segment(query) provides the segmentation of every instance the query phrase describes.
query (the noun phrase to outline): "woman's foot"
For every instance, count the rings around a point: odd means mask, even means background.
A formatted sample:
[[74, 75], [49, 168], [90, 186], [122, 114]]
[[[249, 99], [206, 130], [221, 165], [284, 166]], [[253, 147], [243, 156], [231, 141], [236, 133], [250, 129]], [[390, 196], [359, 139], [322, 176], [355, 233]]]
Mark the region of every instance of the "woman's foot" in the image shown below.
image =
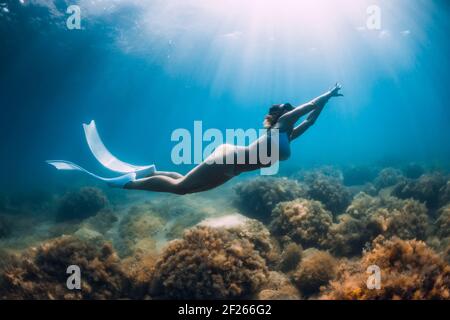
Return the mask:
[[154, 175], [156, 171], [156, 169], [155, 165], [151, 165], [151, 166], [146, 167], [142, 169], [135, 171], [136, 177], [136, 179], [139, 179], [149, 177]]
[[126, 184], [132, 181], [135, 181], [136, 179], [136, 173], [133, 172], [128, 174], [115, 178], [108, 179], [107, 183], [110, 187], [115, 188], [124, 188]]

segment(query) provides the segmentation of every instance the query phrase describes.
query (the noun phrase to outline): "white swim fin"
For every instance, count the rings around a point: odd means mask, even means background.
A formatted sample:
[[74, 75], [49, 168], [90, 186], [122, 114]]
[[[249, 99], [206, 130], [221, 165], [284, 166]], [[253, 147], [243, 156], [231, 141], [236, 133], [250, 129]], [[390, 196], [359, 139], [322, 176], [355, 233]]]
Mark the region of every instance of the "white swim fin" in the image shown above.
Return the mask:
[[155, 165], [140, 166], [132, 165], [124, 162], [118, 159], [113, 155], [109, 151], [105, 146], [102, 141], [98, 133], [94, 119], [88, 124], [83, 124], [83, 126], [88, 146], [95, 157], [102, 165], [110, 170], [121, 173], [129, 173], [133, 172], [136, 173], [136, 177], [139, 178], [146, 177], [152, 175], [156, 170]]
[[129, 182], [136, 180], [136, 173], [134, 172], [128, 173], [124, 175], [118, 177], [112, 178], [104, 178], [92, 173], [81, 167], [69, 161], [61, 160], [49, 160], [45, 161], [59, 170], [75, 170], [84, 172], [95, 178], [103, 181], [107, 183], [111, 187], [118, 188], [122, 188]]

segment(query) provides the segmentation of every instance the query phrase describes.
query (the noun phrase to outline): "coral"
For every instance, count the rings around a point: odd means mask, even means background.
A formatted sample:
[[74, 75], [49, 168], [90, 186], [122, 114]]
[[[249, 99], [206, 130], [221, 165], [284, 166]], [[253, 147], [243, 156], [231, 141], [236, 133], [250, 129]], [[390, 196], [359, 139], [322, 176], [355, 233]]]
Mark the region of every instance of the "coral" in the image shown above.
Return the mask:
[[256, 295], [256, 299], [261, 300], [296, 300], [300, 299], [300, 294], [287, 277], [281, 273], [270, 270], [267, 281], [263, 286], [260, 292]]
[[274, 235], [280, 237], [286, 236], [306, 248], [311, 247], [323, 247], [328, 243], [330, 229], [332, 225], [332, 216], [330, 212], [326, 210], [320, 202], [312, 200], [298, 199], [293, 201], [280, 203], [273, 211], [272, 215], [273, 219], [270, 225], [271, 230]]
[[374, 183], [375, 187], [379, 190], [385, 188], [393, 186], [405, 180], [405, 178], [400, 170], [388, 167], [380, 171], [377, 177], [375, 178]]
[[280, 261], [278, 267], [278, 269], [285, 273], [289, 272], [296, 269], [302, 258], [303, 248], [299, 245], [295, 243], [291, 243], [287, 244], [282, 253], [280, 257]]
[[119, 234], [118, 248], [121, 255], [125, 256], [133, 254], [137, 250], [151, 250], [155, 249], [155, 242], [152, 237], [156, 236], [164, 227], [164, 220], [156, 213], [152, 211], [143, 211], [141, 207], [134, 206], [129, 211], [127, 215], [120, 221], [118, 230]]
[[343, 181], [344, 185], [348, 186], [359, 185], [363, 185], [372, 181], [376, 177], [377, 173], [371, 166], [349, 166], [343, 169], [343, 177], [344, 177]]
[[293, 279], [296, 285], [303, 294], [307, 296], [318, 293], [321, 287], [326, 285], [336, 276], [337, 264], [336, 259], [327, 252], [313, 249], [305, 250], [305, 256], [298, 268], [293, 275]]
[[292, 200], [306, 196], [306, 191], [305, 187], [296, 181], [283, 178], [259, 177], [254, 179], [237, 184], [235, 190], [237, 197], [235, 204], [245, 214], [250, 217], [258, 219], [267, 222], [274, 207], [280, 202]]
[[324, 204], [325, 208], [330, 211], [335, 215], [343, 212], [351, 202], [351, 194], [337, 179], [324, 177], [325, 176], [319, 176], [313, 180], [308, 183], [308, 196], [312, 199], [319, 201]]
[[[14, 262], [5, 267], [0, 277], [0, 298], [5, 299], [115, 299], [127, 296], [126, 289], [131, 287], [128, 278], [121, 268], [117, 257], [110, 244], [105, 243], [99, 246], [69, 236], [65, 236], [47, 242], [25, 254], [16, 258]], [[66, 284], [67, 277], [66, 270], [71, 265], [78, 265], [82, 271], [81, 290], [72, 291], [67, 289]]]
[[84, 187], [77, 191], [73, 192], [69, 192], [62, 197], [59, 202], [56, 214], [57, 221], [80, 220], [87, 218], [96, 214], [103, 209], [108, 206], [109, 202], [105, 195], [100, 189], [91, 187]]
[[435, 222], [436, 231], [436, 235], [441, 238], [445, 238], [450, 237], [450, 204], [438, 210], [439, 217]]
[[199, 226], [186, 231], [182, 239], [174, 240], [169, 243], [156, 263], [151, 288], [151, 292], [155, 297], [162, 298], [189, 299], [221, 299], [249, 297], [255, 294], [267, 280], [268, 270], [264, 260], [254, 248], [253, 244], [247, 239], [240, 238], [234, 233], [222, 228], [215, 228]]
[[[402, 240], [398, 238], [387, 239], [380, 237], [373, 241], [373, 249], [365, 253], [361, 260], [353, 263], [345, 262], [339, 267], [338, 277], [323, 291], [321, 299], [446, 299], [450, 299], [450, 266], [422, 241], [412, 240]], [[367, 284], [368, 275], [367, 267], [377, 265], [381, 271], [381, 289], [368, 289]]]
[[415, 180], [408, 180], [401, 182], [396, 185], [392, 191], [392, 195], [402, 199], [412, 198], [424, 203], [430, 208], [436, 208], [439, 204], [440, 189], [447, 183], [444, 177], [441, 173], [434, 173], [430, 174], [422, 175], [419, 179]]
[[429, 228], [429, 220], [427, 214], [427, 210], [423, 204], [411, 199], [403, 200], [392, 197], [372, 197], [360, 192], [354, 199], [352, 203], [348, 208], [345, 215], [341, 215], [338, 219], [338, 223], [333, 225], [330, 231], [330, 238], [329, 247], [336, 255], [343, 256], [351, 256], [356, 254], [360, 254], [365, 245], [381, 234], [389, 237], [396, 235], [404, 239], [426, 239]]

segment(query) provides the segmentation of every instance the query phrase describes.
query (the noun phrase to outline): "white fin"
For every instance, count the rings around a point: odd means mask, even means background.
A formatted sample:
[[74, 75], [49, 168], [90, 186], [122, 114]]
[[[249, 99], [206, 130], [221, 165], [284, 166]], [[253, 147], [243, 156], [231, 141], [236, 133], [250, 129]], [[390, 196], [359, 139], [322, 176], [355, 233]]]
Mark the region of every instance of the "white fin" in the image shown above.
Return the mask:
[[83, 124], [85, 134], [88, 145], [92, 153], [95, 157], [102, 165], [110, 170], [121, 173], [127, 173], [136, 172], [140, 176], [147, 176], [152, 174], [156, 170], [154, 165], [140, 166], [133, 165], [123, 162], [110, 153], [103, 143], [98, 133], [94, 119], [88, 124]]
[[127, 183], [136, 179], [136, 173], [129, 173], [118, 177], [112, 178], [104, 178], [92, 173], [72, 162], [63, 160], [47, 160], [46, 162], [54, 167], [59, 170], [73, 170], [80, 171], [86, 173], [95, 178], [103, 181], [107, 183], [112, 187], [123, 187]]

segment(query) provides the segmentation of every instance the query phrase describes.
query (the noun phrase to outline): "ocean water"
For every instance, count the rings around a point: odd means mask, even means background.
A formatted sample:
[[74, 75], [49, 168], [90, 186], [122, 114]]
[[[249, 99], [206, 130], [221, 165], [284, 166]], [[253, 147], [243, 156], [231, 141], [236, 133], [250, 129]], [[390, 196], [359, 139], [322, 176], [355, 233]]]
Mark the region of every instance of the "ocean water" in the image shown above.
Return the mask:
[[[450, 7], [447, 1], [332, 1], [180, 0], [158, 1], [116, 0], [110, 1], [0, 0], [0, 210], [6, 221], [0, 223], [0, 248], [19, 256], [29, 248], [50, 241], [57, 247], [66, 245], [61, 236], [99, 233], [124, 257], [151, 252], [155, 260], [164, 259], [164, 249], [170, 239], [183, 238], [183, 232], [204, 219], [237, 213], [262, 221], [280, 252], [287, 250], [278, 233], [287, 233], [294, 244], [331, 252], [334, 258], [361, 256], [363, 246], [370, 247], [373, 239], [359, 240], [363, 245], [346, 242], [343, 247], [356, 246], [356, 252], [328, 247], [322, 238], [306, 240], [278, 226], [271, 205], [262, 209], [252, 202], [278, 202], [302, 199], [317, 200], [330, 212], [332, 223], [338, 225], [341, 214], [349, 214], [348, 207], [360, 190], [377, 200], [388, 194], [398, 201], [416, 201], [420, 209], [401, 209], [420, 221], [427, 220], [426, 233], [402, 232], [399, 228], [377, 233], [401, 238], [384, 244], [384, 251], [413, 239], [426, 241], [427, 249], [448, 265], [448, 219], [450, 147], [450, 107], [448, 93], [450, 77]], [[176, 142], [170, 140], [174, 130], [184, 128], [193, 133], [194, 121], [201, 121], [204, 129], [260, 129], [270, 106], [279, 103], [303, 104], [327, 91], [338, 81], [345, 96], [330, 101], [313, 127], [291, 145], [292, 157], [281, 163], [278, 176], [258, 178], [258, 172], [243, 175], [208, 193], [183, 197], [152, 193], [109, 189], [98, 181], [77, 172], [61, 172], [47, 165], [45, 159], [70, 160], [100, 175], [110, 177], [115, 175], [100, 165], [92, 155], [85, 141], [82, 124], [95, 120], [100, 134], [107, 148], [121, 160], [138, 165], [155, 164], [159, 170], [187, 173], [194, 164], [174, 164], [171, 154]], [[300, 271], [279, 272], [279, 264], [266, 261], [267, 267], [292, 278], [292, 290], [300, 290], [303, 297], [318, 297], [317, 288], [304, 288]], [[149, 294], [166, 298], [206, 298], [174, 285]], [[10, 287], [1, 297], [43, 298], [42, 293], [24, 292], [22, 288]], [[234, 294], [231, 290], [205, 296], [211, 298], [251, 296], [256, 293]], [[150, 230], [138, 231], [132, 219], [143, 219]], [[74, 12], [80, 12], [80, 28], [70, 28]], [[105, 211], [112, 215], [101, 216], [96, 223], [83, 220]], [[331, 286], [324, 298], [335, 298], [338, 290]], [[277, 185], [273, 198], [267, 201], [265, 191]], [[242, 217], [232, 216], [225, 224], [240, 224]], [[315, 182], [325, 181], [318, 189], [319, 195], [313, 192]], [[81, 298], [112, 298], [108, 296], [86, 295]], [[84, 193], [78, 190], [84, 187], [96, 187]], [[135, 294], [119, 292], [116, 298]], [[98, 227], [102, 222], [111, 226], [107, 229]], [[337, 194], [338, 204], [329, 202]], [[74, 11], [67, 12], [70, 5], [76, 5]], [[395, 202], [400, 209], [408, 204]], [[164, 278], [162, 271], [153, 278]], [[368, 215], [376, 214], [364, 207]], [[433, 297], [424, 293], [421, 298]], [[374, 297], [369, 294], [358, 298]]]

